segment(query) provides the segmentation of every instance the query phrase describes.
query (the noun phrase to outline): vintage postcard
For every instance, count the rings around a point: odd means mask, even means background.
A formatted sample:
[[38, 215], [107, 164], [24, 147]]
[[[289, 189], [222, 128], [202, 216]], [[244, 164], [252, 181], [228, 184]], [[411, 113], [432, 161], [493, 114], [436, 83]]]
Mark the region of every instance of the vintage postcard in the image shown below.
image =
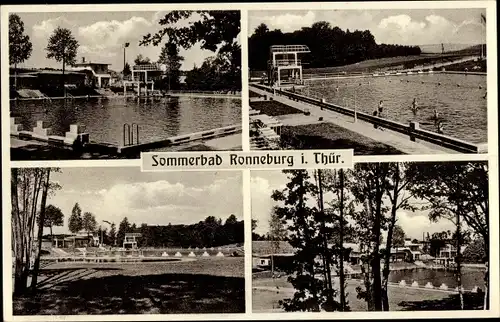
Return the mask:
[[1, 54], [2, 190], [3, 318], [7, 321], [63, 321], [302, 320], [500, 317], [499, 262], [498, 138], [497, 21], [495, 1], [455, 1], [196, 3], [85, 5], [13, 5], [1, 7]]

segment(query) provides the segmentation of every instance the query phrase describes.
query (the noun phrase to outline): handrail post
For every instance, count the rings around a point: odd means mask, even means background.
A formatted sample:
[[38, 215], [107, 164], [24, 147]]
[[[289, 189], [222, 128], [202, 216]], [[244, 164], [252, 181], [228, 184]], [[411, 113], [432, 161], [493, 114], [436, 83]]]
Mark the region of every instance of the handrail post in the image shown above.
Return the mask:
[[415, 133], [416, 132], [414, 131], [419, 129], [419, 123], [414, 121], [411, 121], [409, 125], [410, 129], [410, 140], [414, 142], [416, 141]]

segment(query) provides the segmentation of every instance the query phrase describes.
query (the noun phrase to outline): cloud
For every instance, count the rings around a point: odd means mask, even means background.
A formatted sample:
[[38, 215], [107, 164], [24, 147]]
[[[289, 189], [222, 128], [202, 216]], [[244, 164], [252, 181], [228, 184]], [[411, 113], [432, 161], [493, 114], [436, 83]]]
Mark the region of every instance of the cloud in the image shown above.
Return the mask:
[[[307, 26], [311, 26], [315, 21], [315, 13], [312, 11], [307, 11], [304, 15], [289, 13], [279, 15], [265, 16], [262, 17], [262, 22], [266, 24], [270, 29], [280, 29], [284, 32], [290, 32], [301, 28]], [[253, 29], [250, 31], [253, 32]]]
[[427, 233], [428, 231], [430, 235], [435, 232], [439, 232], [447, 230], [454, 230], [454, 225], [450, 221], [443, 219], [436, 222], [431, 222], [428, 217], [427, 213], [409, 213], [405, 211], [399, 211], [397, 214], [397, 224], [401, 226], [405, 232], [406, 236], [413, 239], [415, 238], [420, 239], [422, 238], [422, 233]]
[[423, 20], [414, 19], [408, 15], [401, 14], [387, 17], [382, 19], [373, 31], [373, 33], [379, 43], [402, 44], [411, 45], [445, 43], [475, 43], [480, 42], [483, 38], [480, 24], [471, 20], [466, 20], [459, 23], [456, 23], [442, 16], [433, 14], [425, 16]]
[[44, 20], [39, 23], [35, 24], [32, 28], [34, 37], [43, 38], [48, 38], [57, 27], [67, 28], [71, 29], [74, 25], [72, 22], [61, 16], [56, 18]]
[[270, 197], [272, 193], [275, 188], [271, 186], [269, 181], [267, 179], [260, 177], [252, 177], [250, 186], [251, 194], [251, 207], [252, 219], [257, 221], [257, 227], [255, 232], [259, 234], [266, 234], [270, 228], [268, 223], [271, 209], [275, 203]]
[[258, 25], [264, 22], [271, 30], [280, 29], [284, 32], [289, 32], [301, 29], [303, 27], [310, 27], [314, 22], [325, 21], [330, 23], [332, 27], [337, 26], [344, 30], [370, 30], [378, 43], [398, 44], [411, 45], [446, 43], [474, 44], [484, 40], [484, 28], [478, 19], [473, 19], [474, 15], [458, 15], [448, 10], [443, 10], [436, 14], [434, 10], [425, 12], [420, 11], [368, 10], [321, 10], [302, 12], [296, 11], [282, 12], [257, 11], [249, 13], [249, 36], [251, 36]]
[[121, 44], [126, 40], [132, 38], [136, 38], [143, 34], [144, 34], [144, 29], [151, 27], [153, 23], [142, 17], [137, 17], [135, 16], [123, 21], [112, 20], [110, 21], [99, 21], [87, 26], [78, 27], [78, 34], [85, 43], [112, 44]]

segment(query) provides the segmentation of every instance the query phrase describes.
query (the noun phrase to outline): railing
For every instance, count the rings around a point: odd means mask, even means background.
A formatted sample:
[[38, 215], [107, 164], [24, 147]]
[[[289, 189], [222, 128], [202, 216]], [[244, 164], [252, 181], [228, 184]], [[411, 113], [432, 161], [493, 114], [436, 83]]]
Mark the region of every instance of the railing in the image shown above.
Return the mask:
[[[138, 124], [134, 123], [130, 124], [126, 123], [123, 126], [123, 141], [124, 146], [128, 146], [136, 144], [139, 144], [139, 131]], [[135, 138], [134, 135], [134, 128], [135, 130]]]
[[139, 65], [134, 65], [133, 68], [134, 71], [158, 71], [162, 70], [160, 69], [158, 64], [143, 64]]
[[305, 53], [310, 52], [308, 46], [304, 45], [274, 45], [270, 47], [270, 52], [274, 53], [275, 52], [301, 52]]
[[242, 93], [239, 91], [222, 90], [220, 91], [213, 91], [193, 90], [171, 90], [167, 91], [167, 94], [196, 94], [215, 95], [239, 95]]
[[[479, 146], [465, 141], [440, 134], [430, 131], [418, 128], [418, 123], [410, 123], [410, 125], [406, 125], [387, 119], [374, 116], [337, 105], [325, 102], [324, 99], [316, 99], [290, 92], [276, 89], [276, 93], [284, 96], [292, 100], [299, 101], [320, 107], [320, 108], [332, 111], [354, 117], [356, 114], [356, 118], [389, 130], [409, 135], [411, 141], [418, 139], [460, 152], [465, 153], [478, 153], [482, 152]], [[253, 84], [253, 86], [268, 92], [273, 92], [273, 89], [259, 84]]]
[[275, 66], [301, 66], [301, 60], [287, 59], [278, 59], [280, 60], [275, 60]]

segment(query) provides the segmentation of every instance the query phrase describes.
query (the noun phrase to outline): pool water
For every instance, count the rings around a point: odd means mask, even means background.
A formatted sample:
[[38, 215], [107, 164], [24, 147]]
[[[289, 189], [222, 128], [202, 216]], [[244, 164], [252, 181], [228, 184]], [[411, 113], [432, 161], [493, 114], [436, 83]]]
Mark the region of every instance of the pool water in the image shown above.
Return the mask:
[[[307, 81], [306, 88], [298, 90], [303, 94], [318, 98], [325, 98], [327, 102], [349, 107], [371, 114], [378, 106], [380, 100], [384, 100], [384, 117], [407, 125], [411, 121], [418, 121], [422, 129], [437, 131], [437, 125], [434, 119], [434, 108], [439, 114], [439, 120], [442, 120], [444, 127], [444, 134], [473, 143], [487, 143], [487, 101], [485, 97], [486, 89], [486, 76], [478, 75], [446, 74], [438, 73], [434, 74], [421, 74], [396, 76]], [[415, 116], [411, 110], [412, 102], [415, 97], [419, 108]]]
[[11, 116], [20, 116], [20, 122], [25, 130], [32, 130], [36, 125], [37, 121], [46, 121], [53, 131], [54, 135], [63, 135], [68, 131], [71, 124], [83, 125], [91, 140], [100, 143], [110, 143], [120, 145], [124, 144], [123, 133], [124, 124], [136, 123], [139, 128], [139, 143], [144, 143], [179, 135], [191, 133], [230, 125], [241, 124], [241, 100], [224, 98], [206, 98], [174, 97], [151, 101], [119, 98], [105, 99], [78, 99], [70, 101], [56, 100], [51, 102], [33, 101], [27, 101], [11, 102]]
[[[429, 281], [434, 287], [439, 287], [443, 283], [447, 285], [448, 287], [453, 288], [457, 286], [455, 271], [440, 269], [433, 269], [419, 268], [409, 270], [391, 271], [389, 275], [389, 282], [399, 283], [401, 280], [405, 280], [406, 284], [410, 285], [415, 281], [422, 287], [426, 285]], [[470, 290], [477, 286], [484, 290], [484, 270], [476, 269], [470, 269], [462, 268], [462, 285], [465, 290]]]

